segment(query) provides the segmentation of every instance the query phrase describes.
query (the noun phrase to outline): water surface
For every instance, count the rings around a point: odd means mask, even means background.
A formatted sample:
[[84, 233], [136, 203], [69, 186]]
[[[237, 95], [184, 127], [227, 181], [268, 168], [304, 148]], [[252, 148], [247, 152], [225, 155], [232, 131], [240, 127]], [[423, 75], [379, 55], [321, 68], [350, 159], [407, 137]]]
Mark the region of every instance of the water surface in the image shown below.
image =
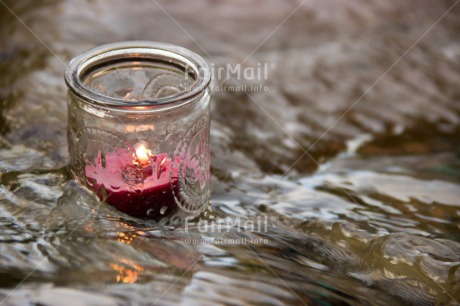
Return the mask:
[[[39, 1], [5, 1], [0, 4], [0, 305], [216, 305], [458, 305], [460, 298], [460, 86], [460, 4], [437, 22], [455, 1], [409, 0], [304, 1], [300, 6], [294, 1], [143, 1]], [[202, 55], [210, 63], [257, 67], [257, 63], [270, 63], [267, 80], [238, 80], [237, 85], [265, 85], [268, 91], [216, 91], [213, 96], [212, 149], [213, 193], [209, 227], [163, 231], [142, 220], [130, 218], [98, 202], [94, 196], [70, 180], [67, 172], [66, 101], [63, 77], [66, 63], [81, 51], [104, 43], [135, 39], [161, 41], [181, 45]], [[251, 220], [253, 224], [267, 219], [267, 226], [259, 232], [247, 225], [235, 224], [235, 220]], [[235, 86], [234, 80], [224, 80], [214, 86]], [[234, 240], [260, 242], [234, 244]], [[211, 229], [220, 223], [220, 232]]]

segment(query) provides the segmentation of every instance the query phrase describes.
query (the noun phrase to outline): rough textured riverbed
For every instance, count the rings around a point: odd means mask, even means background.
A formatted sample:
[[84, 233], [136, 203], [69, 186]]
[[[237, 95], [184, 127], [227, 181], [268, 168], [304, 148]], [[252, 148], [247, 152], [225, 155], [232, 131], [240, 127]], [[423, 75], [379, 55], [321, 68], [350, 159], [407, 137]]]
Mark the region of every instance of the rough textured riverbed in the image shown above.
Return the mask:
[[[0, 305], [215, 305], [281, 305], [458, 305], [460, 298], [460, 35], [460, 4], [449, 10], [455, 1], [414, 0], [286, 1], [88, 1], [12, 1], [0, 0]], [[184, 228], [165, 233], [141, 220], [131, 219], [97, 202], [96, 198], [70, 180], [67, 172], [66, 101], [63, 75], [67, 62], [79, 52], [104, 43], [134, 39], [162, 41], [181, 45], [202, 54], [209, 63], [255, 66], [259, 63], [274, 64], [263, 84], [268, 91], [221, 91], [213, 93], [212, 152], [213, 195], [211, 219], [230, 224], [220, 232], [192, 230], [199, 244], [185, 240]], [[242, 230], [232, 222], [238, 218], [255, 221], [266, 216], [269, 221], [265, 232]], [[264, 239], [262, 244], [232, 244], [230, 239]], [[255, 85], [246, 79], [240, 84]]]

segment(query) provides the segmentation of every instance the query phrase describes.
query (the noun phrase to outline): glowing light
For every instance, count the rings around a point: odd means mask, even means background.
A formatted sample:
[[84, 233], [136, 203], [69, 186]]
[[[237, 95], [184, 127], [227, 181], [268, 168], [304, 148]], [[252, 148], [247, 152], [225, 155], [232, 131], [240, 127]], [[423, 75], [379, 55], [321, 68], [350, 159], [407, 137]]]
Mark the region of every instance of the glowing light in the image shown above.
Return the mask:
[[141, 162], [139, 163], [145, 164], [149, 162], [149, 157], [152, 156], [152, 151], [148, 149], [147, 149], [145, 145], [141, 143], [135, 145], [137, 159]]
[[142, 125], [126, 125], [125, 130], [130, 133], [136, 132], [151, 131], [155, 130], [155, 127], [151, 124], [144, 124]]
[[137, 264], [133, 261], [126, 259], [119, 259], [117, 263], [112, 263], [111, 262], [110, 267], [118, 273], [116, 277], [116, 281], [120, 283], [135, 283], [138, 279], [139, 275], [144, 269], [143, 267]]

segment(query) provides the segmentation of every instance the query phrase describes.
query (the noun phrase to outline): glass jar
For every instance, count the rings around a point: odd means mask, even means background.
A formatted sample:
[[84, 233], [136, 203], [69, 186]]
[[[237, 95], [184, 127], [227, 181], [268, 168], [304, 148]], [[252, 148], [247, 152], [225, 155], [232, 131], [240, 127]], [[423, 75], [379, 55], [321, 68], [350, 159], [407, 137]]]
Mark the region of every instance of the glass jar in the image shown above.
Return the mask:
[[210, 121], [210, 100], [209, 85], [211, 77], [209, 67], [201, 57], [186, 49], [165, 43], [135, 41], [109, 44], [95, 48], [77, 56], [69, 64], [64, 78], [68, 87], [68, 125], [69, 167], [75, 179], [97, 195], [99, 199], [132, 216], [154, 220], [163, 224], [176, 224], [184, 222], [185, 217], [198, 215], [208, 207], [210, 198], [210, 154], [209, 143]]

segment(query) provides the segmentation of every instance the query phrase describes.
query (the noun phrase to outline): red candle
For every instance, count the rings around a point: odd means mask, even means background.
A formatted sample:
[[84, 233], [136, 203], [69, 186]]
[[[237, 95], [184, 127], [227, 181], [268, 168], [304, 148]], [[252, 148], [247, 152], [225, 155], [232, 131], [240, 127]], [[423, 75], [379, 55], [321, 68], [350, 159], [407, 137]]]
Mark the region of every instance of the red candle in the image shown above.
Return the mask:
[[164, 153], [154, 155], [143, 145], [136, 145], [136, 153], [131, 152], [127, 149], [116, 148], [113, 152], [108, 153], [104, 156], [100, 153], [93, 164], [86, 164], [85, 171], [89, 188], [95, 192], [101, 200], [105, 200], [109, 204], [121, 211], [135, 217], [153, 219], [157, 221], [177, 211], [178, 207], [175, 200], [174, 193], [178, 188], [178, 169], [172, 165], [171, 159]]

